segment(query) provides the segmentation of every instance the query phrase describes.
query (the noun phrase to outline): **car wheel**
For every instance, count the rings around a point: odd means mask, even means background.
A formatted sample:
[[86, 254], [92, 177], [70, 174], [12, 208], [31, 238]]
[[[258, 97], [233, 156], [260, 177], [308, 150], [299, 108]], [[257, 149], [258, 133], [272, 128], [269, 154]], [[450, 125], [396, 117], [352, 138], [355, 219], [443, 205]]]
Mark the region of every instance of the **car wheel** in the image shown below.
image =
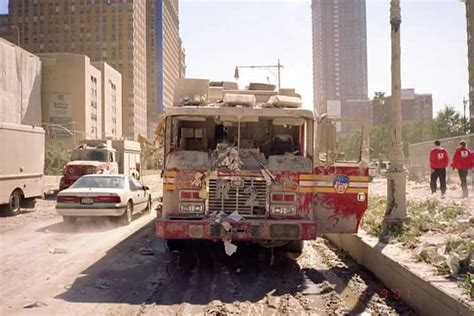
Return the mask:
[[76, 217], [72, 216], [63, 216], [63, 222], [68, 225], [71, 225], [75, 223], [76, 221]]
[[153, 213], [152, 212], [152, 205], [151, 198], [149, 198], [147, 203], [146, 210], [148, 213], [149, 214]]
[[10, 196], [9, 201], [7, 205], [7, 214], [13, 216], [19, 214], [21, 209], [22, 198], [21, 193], [19, 190], [15, 190]]
[[132, 221], [133, 204], [130, 200], [127, 204], [126, 208], [121, 218], [121, 224], [124, 225], [129, 225]]

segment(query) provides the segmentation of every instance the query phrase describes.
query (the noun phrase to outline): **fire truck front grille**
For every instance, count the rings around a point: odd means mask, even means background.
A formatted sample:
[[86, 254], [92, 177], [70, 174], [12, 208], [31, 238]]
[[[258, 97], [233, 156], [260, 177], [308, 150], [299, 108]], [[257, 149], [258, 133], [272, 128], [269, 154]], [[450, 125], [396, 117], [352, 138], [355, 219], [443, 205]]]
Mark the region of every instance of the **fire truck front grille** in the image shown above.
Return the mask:
[[208, 205], [208, 212], [223, 211], [226, 213], [230, 213], [237, 210], [240, 214], [255, 215], [263, 215], [265, 211], [267, 199], [267, 186], [265, 180], [249, 179], [241, 180], [236, 182], [228, 179], [210, 179], [208, 185], [209, 194]]

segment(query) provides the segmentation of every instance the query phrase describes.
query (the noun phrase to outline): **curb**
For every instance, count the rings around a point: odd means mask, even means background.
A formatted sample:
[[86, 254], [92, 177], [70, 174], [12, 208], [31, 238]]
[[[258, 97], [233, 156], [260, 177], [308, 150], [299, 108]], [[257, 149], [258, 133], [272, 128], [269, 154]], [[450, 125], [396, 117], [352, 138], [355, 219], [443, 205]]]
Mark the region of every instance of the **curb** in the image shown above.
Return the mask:
[[432, 273], [433, 268], [426, 263], [415, 263], [408, 252], [392, 245], [379, 244], [377, 239], [359, 231], [358, 235], [336, 235], [330, 234], [324, 235], [331, 243], [348, 254], [358, 263], [362, 265], [373, 273], [389, 288], [398, 290], [402, 299], [418, 313], [425, 315], [474, 315], [474, 303], [463, 297], [461, 289], [453, 282], [441, 276], [437, 276]]

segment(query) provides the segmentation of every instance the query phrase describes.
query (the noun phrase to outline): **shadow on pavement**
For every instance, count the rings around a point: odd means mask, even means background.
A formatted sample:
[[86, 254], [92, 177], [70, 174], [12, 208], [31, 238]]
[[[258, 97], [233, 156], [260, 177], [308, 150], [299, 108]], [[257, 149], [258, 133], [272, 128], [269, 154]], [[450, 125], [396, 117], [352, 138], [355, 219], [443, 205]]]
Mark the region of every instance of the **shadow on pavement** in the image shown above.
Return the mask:
[[[145, 227], [107, 252], [103, 258], [82, 272], [69, 289], [56, 297], [69, 302], [130, 304], [134, 305], [149, 304], [170, 306], [184, 303], [206, 305], [216, 300], [226, 303], [238, 301], [258, 302], [268, 296], [294, 295], [303, 292], [305, 288], [309, 287], [307, 278], [314, 282], [319, 290], [314, 295], [318, 296], [327, 294], [327, 287], [320, 286], [326, 281], [333, 285], [334, 291], [341, 293], [346, 288], [349, 281], [357, 275], [369, 284], [373, 283], [372, 277], [367, 273], [357, 274], [361, 269], [352, 262], [353, 268], [335, 268], [325, 271], [319, 271], [315, 269], [301, 269], [297, 262], [281, 251], [273, 250], [274, 262], [271, 266], [272, 254], [271, 250], [248, 244], [240, 244], [237, 253], [229, 257], [225, 254], [222, 243], [201, 241], [189, 243], [187, 250], [170, 253], [163, 240], [154, 237], [153, 222]], [[369, 290], [359, 297], [357, 305], [351, 313], [363, 312], [372, 296], [382, 289], [374, 288], [373, 293]], [[400, 303], [388, 298], [388, 303], [396, 308]], [[151, 250], [151, 255], [142, 253], [143, 249]], [[333, 279], [330, 275], [337, 275]]]

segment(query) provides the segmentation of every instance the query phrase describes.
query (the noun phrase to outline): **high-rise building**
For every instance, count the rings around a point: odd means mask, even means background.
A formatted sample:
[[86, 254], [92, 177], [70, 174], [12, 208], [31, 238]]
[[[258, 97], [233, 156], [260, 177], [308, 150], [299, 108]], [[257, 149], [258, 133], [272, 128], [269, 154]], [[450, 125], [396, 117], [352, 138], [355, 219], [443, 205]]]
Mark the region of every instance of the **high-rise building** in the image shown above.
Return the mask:
[[148, 64], [147, 73], [148, 97], [148, 136], [152, 139], [158, 122], [159, 114], [163, 112], [164, 107], [171, 106], [173, 102], [173, 93], [176, 80], [181, 76], [182, 71], [182, 49], [181, 40], [179, 36], [179, 0], [165, 0], [161, 1], [147, 1], [147, 60]]
[[474, 0], [464, 0], [466, 7], [467, 32], [468, 52], [468, 59], [469, 81], [469, 93], [470, 125], [474, 130]]
[[90, 57], [92, 61], [105, 61], [122, 74], [122, 102], [123, 135], [130, 138], [137, 138], [138, 134], [146, 135], [147, 128], [146, 57], [146, 0], [78, 0], [56, 1], [16, 0], [9, 2], [9, 14], [0, 18], [1, 22], [0, 35], [15, 43], [19, 41], [21, 46], [31, 52], [40, 54], [45, 53], [73, 53], [86, 55]]
[[105, 62], [93, 62], [92, 65], [101, 71], [102, 79], [102, 138], [119, 139], [122, 137], [122, 77], [120, 73]]
[[366, 0], [312, 0], [313, 46], [313, 76], [315, 108], [326, 113], [326, 106], [329, 101], [341, 101], [343, 108], [345, 100], [368, 100], [367, 51], [366, 16]]
[[182, 42], [179, 43], [181, 43], [181, 47], [180, 62], [180, 78], [185, 78], [186, 72], [186, 52], [184, 48], [183, 46], [182, 48]]
[[103, 118], [102, 113], [102, 76], [101, 71], [93, 66], [87, 56], [78, 54], [59, 53], [39, 54], [42, 65], [42, 91], [41, 95], [43, 123], [55, 126], [61, 126], [66, 129], [53, 128], [55, 138], [63, 142], [69, 148], [76, 146], [79, 139], [100, 139], [102, 135]]

